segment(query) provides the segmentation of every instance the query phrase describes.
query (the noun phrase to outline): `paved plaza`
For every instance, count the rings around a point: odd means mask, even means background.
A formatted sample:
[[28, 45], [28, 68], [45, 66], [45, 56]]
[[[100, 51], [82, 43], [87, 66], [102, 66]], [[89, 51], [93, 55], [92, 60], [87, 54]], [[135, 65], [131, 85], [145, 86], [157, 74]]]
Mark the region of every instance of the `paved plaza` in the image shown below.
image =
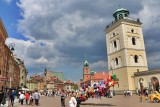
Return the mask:
[[[130, 96], [126, 97], [125, 97], [121, 95], [117, 95], [112, 98], [104, 98], [104, 97], [101, 99], [91, 98], [84, 102], [83, 101], [81, 105], [79, 106], [82, 107], [160, 107], [160, 103], [154, 103], [148, 100], [143, 99], [143, 101], [141, 102], [139, 102], [139, 96], [135, 95]], [[54, 97], [50, 97], [42, 96], [40, 101], [40, 105], [37, 107], [61, 107], [60, 101], [60, 97], [58, 96]], [[21, 105], [18, 103], [17, 102], [15, 107], [29, 107], [30, 105], [29, 106], [23, 105]], [[69, 100], [70, 99], [66, 98], [66, 107], [68, 107], [68, 104]], [[36, 107], [35, 104], [34, 106], [30, 106], [32, 107]]]

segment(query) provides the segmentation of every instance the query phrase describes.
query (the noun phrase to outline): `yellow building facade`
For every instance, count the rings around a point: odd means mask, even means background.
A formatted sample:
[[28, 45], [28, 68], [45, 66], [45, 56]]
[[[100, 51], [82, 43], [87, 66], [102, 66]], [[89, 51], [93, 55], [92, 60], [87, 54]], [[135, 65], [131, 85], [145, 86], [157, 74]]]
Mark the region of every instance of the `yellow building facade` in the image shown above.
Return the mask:
[[129, 16], [129, 12], [127, 9], [121, 8], [120, 7], [113, 15], [113, 16], [115, 19], [111, 24], [107, 25], [105, 30], [106, 34], [107, 50], [108, 59], [108, 63], [109, 73], [112, 74], [112, 73], [116, 74], [119, 79], [119, 86], [115, 86], [114, 89], [116, 91], [130, 90], [132, 91], [136, 90], [135, 84], [134, 73], [148, 70], [148, 67], [147, 62], [145, 49], [143, 36], [141, 24], [142, 24], [139, 19], [130, 18]]

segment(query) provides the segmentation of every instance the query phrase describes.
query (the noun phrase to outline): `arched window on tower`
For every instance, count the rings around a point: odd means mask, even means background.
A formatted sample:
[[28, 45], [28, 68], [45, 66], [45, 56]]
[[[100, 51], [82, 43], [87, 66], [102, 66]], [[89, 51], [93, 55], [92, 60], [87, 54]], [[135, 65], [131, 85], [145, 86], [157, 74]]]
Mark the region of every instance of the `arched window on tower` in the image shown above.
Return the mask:
[[128, 14], [125, 14], [125, 17], [128, 17]]
[[114, 48], [117, 48], [117, 43], [115, 39], [114, 44]]
[[138, 63], [138, 56], [136, 55], [135, 54], [134, 59], [135, 63]]
[[121, 13], [119, 16], [119, 19], [123, 19], [123, 17]]
[[117, 66], [118, 64], [118, 58], [115, 58], [116, 64]]
[[136, 45], [136, 41], [135, 37], [132, 37], [132, 45]]

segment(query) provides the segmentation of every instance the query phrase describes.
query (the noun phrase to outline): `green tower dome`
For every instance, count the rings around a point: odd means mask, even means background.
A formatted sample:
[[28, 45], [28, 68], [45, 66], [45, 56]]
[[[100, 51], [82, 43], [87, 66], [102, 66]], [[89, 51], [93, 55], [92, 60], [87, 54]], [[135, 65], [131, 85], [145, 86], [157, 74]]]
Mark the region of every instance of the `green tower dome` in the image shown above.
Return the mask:
[[87, 60], [88, 59], [85, 59], [84, 66], [89, 66], [89, 64]]
[[120, 8], [118, 9], [114, 12], [113, 17], [114, 17], [116, 21], [124, 18], [124, 17], [128, 17], [129, 15], [129, 11], [127, 9], [123, 8]]
[[95, 72], [92, 70], [91, 71], [91, 75], [94, 75]]

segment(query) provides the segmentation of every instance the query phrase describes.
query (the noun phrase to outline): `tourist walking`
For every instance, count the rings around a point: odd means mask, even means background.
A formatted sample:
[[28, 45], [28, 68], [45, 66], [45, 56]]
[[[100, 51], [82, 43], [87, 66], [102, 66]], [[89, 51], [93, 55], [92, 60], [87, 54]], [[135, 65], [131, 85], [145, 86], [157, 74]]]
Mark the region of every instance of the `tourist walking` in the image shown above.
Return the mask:
[[69, 107], [76, 107], [77, 106], [77, 102], [75, 98], [75, 96], [74, 98], [72, 93], [69, 94], [69, 100], [70, 98], [69, 103]]
[[23, 104], [23, 100], [24, 102], [25, 96], [23, 92], [21, 93], [19, 99], [20, 97], [20, 102], [22, 106]]
[[33, 99], [34, 101], [32, 91], [30, 94], [29, 100], [29, 104], [32, 105], [33, 105]]
[[65, 107], [65, 93], [63, 89], [61, 92], [61, 106]]
[[4, 93], [5, 94], [3, 90], [1, 90], [0, 93], [0, 105], [2, 102], [4, 97]]
[[35, 102], [36, 103], [34, 104], [38, 106], [40, 97], [40, 93], [39, 95], [38, 90], [36, 90], [34, 94], [33, 94]]
[[126, 97], [127, 93], [125, 89], [124, 91], [123, 94], [124, 92], [124, 97]]
[[20, 96], [22, 92], [20, 90], [18, 93], [19, 99], [19, 103], [21, 103]]
[[143, 96], [142, 92], [141, 94], [140, 92], [140, 102], [142, 102]]
[[149, 93], [149, 92], [147, 88], [146, 87], [145, 93], [145, 97], [147, 101]]
[[15, 96], [16, 94], [14, 90], [13, 89], [10, 95], [11, 105], [13, 107], [14, 103]]
[[26, 105], [28, 105], [29, 97], [29, 93], [27, 91], [25, 94]]
[[52, 94], [53, 98], [55, 93], [53, 89]]

